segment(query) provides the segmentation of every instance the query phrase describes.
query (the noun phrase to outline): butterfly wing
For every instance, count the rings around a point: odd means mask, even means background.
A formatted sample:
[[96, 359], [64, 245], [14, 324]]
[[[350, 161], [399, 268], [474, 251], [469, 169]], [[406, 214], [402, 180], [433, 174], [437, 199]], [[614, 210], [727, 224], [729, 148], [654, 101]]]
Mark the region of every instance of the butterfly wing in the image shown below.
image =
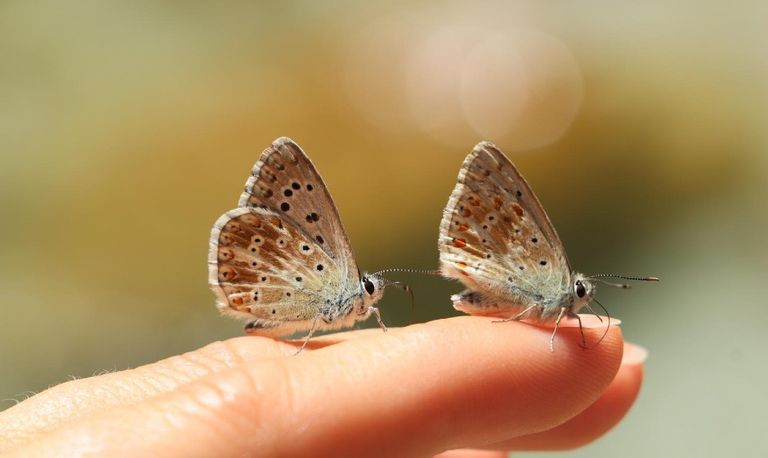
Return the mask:
[[321, 250], [338, 263], [341, 274], [349, 285], [355, 285], [359, 283], [360, 274], [339, 215], [333, 200], [317, 170], [302, 149], [289, 138], [283, 137], [274, 141], [271, 146], [264, 151], [254, 166], [239, 201], [239, 207], [260, 207], [269, 209], [291, 222], [319, 245]]
[[570, 266], [563, 246], [554, 228], [535, 195], [523, 177], [505, 155], [491, 143], [481, 141], [465, 159], [441, 222], [439, 244], [441, 271], [444, 276], [459, 280], [488, 303], [503, 309], [498, 314], [510, 313], [534, 303], [547, 307], [559, 303], [570, 284]]
[[252, 323], [250, 329], [259, 333], [278, 336], [309, 329], [324, 310], [339, 302], [339, 292], [343, 287], [338, 261], [330, 257], [315, 240], [309, 239], [306, 233], [282, 215], [268, 209], [248, 207], [232, 210], [221, 216], [214, 225], [211, 236], [209, 254], [209, 283], [217, 297], [217, 307], [226, 314], [247, 319]]

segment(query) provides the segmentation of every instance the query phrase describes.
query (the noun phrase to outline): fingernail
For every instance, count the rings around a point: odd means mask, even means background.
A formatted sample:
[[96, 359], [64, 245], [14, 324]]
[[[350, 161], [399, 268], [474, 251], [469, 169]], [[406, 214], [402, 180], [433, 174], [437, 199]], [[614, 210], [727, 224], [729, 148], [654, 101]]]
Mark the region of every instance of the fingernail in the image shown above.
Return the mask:
[[643, 347], [636, 344], [625, 342], [623, 356], [622, 361], [622, 365], [639, 365], [644, 363], [647, 358], [649, 354], [648, 350]]

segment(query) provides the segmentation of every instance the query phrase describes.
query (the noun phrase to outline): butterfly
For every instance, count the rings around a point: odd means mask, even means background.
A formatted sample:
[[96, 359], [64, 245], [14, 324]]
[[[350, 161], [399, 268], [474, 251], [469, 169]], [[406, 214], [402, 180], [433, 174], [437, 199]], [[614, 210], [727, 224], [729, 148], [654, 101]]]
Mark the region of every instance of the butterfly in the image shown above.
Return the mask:
[[380, 274], [361, 275], [333, 200], [317, 170], [302, 149], [290, 139], [284, 137], [276, 140], [262, 153], [246, 183], [237, 208], [227, 212], [214, 223], [209, 244], [209, 284], [216, 296], [218, 309], [224, 314], [246, 320], [245, 330], [247, 334], [278, 337], [304, 331], [308, 332], [299, 353], [315, 331], [347, 327], [374, 314], [382, 330], [387, 331], [375, 303], [381, 299], [388, 283]]
[[526, 181], [510, 160], [492, 143], [480, 142], [466, 158], [459, 173], [456, 185], [443, 212], [439, 237], [440, 271], [443, 276], [461, 281], [468, 289], [451, 297], [455, 309], [469, 314], [497, 317], [506, 321], [523, 319], [542, 324], [555, 323], [550, 340], [550, 350], [554, 351], [554, 338], [561, 321], [566, 315], [580, 320], [577, 312], [584, 308], [594, 313], [589, 305], [595, 298], [597, 281], [626, 288], [630, 285], [609, 283], [598, 278], [610, 276], [632, 280], [659, 281], [654, 277], [630, 277], [614, 275], [599, 275], [587, 276], [573, 271], [560, 238], [539, 201]]

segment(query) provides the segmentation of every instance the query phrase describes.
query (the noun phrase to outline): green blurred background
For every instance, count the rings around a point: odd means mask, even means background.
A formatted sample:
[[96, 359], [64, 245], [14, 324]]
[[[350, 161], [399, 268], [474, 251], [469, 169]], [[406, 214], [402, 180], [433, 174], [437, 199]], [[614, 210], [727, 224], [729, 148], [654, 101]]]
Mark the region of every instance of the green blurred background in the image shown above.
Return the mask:
[[[764, 1], [722, 2], [707, 6], [695, 1], [508, 3], [413, 2], [379, 6], [354, 2], [108, 2], [82, 0], [68, 3], [7, 1], [0, 4], [0, 317], [0, 409], [66, 379], [129, 368], [241, 333], [241, 324], [218, 316], [206, 283], [206, 253], [211, 222], [235, 204], [257, 154], [279, 135], [291, 136], [309, 153], [334, 195], [362, 269], [436, 266], [437, 225], [463, 158], [481, 138], [495, 141], [510, 155], [532, 184], [563, 238], [574, 266], [580, 271], [658, 275], [664, 281], [626, 291], [601, 290], [600, 299], [623, 321], [626, 337], [650, 349], [646, 381], [637, 404], [619, 427], [575, 456], [757, 456], [768, 451], [764, 439], [768, 378], [765, 294], [768, 216], [766, 211], [768, 64]], [[461, 287], [435, 278], [399, 275], [417, 291], [416, 321], [455, 315], [447, 296]], [[408, 324], [408, 299], [394, 289], [380, 306], [387, 324]]]

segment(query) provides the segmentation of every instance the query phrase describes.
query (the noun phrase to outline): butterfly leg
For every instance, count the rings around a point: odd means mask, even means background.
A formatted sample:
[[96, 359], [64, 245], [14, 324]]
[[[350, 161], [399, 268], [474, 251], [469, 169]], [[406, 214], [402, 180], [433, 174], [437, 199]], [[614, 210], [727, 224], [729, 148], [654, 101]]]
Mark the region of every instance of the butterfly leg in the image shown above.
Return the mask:
[[303, 351], [307, 345], [310, 339], [316, 330], [319, 321], [321, 317], [321, 315], [319, 315], [315, 317], [315, 318], [312, 325], [301, 346], [293, 356], [297, 355]]
[[492, 322], [496, 323], [512, 321], [519, 321], [523, 316], [536, 307], [540, 307], [540, 305], [538, 304], [533, 304], [524, 309], [523, 311], [512, 317], [500, 320], [496, 320]]
[[580, 317], [577, 313], [569, 312], [568, 315], [569, 317], [574, 318], [578, 321], [579, 325], [579, 329], [581, 337], [581, 345], [583, 349], [587, 349], [586, 341], [585, 336], [583, 330], [582, 322]]
[[379, 309], [371, 305], [368, 309], [369, 313], [370, 313], [374, 314], [376, 318], [378, 323], [384, 332], [386, 332], [387, 328], [383, 322], [380, 315]]
[[557, 318], [555, 322], [555, 326], [552, 334], [550, 340], [550, 352], [554, 352], [554, 341], [557, 330], [562, 319], [567, 309], [566, 307], [561, 307]]

